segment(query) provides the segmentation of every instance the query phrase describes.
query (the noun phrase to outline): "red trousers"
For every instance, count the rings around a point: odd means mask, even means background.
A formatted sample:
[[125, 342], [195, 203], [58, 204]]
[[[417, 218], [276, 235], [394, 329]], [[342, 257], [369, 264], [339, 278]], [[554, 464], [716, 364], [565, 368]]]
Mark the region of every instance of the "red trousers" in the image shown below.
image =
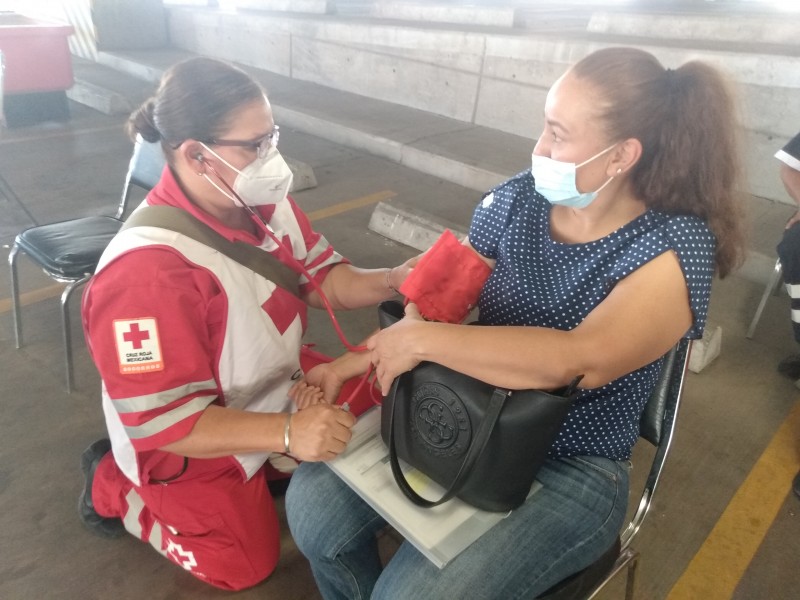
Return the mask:
[[[243, 481], [242, 473], [231, 458], [205, 459], [189, 459], [185, 472], [167, 483], [145, 483], [137, 487], [120, 472], [110, 452], [98, 464], [93, 480], [92, 497], [95, 509], [103, 517], [120, 517], [130, 533], [153, 546], [158, 552], [209, 584], [227, 590], [238, 590], [253, 586], [264, 579], [274, 570], [279, 558], [279, 526], [273, 502], [266, 483], [267, 479], [279, 479], [289, 476], [273, 470], [268, 463], [248, 481]], [[163, 451], [151, 451], [138, 455], [143, 481], [170, 479], [182, 470], [183, 458]], [[360, 377], [345, 383], [339, 402], [349, 401], [351, 411], [357, 416], [372, 406], [380, 396], [372, 384], [359, 386]], [[305, 347], [301, 358], [304, 369], [332, 359]]]
[[[279, 559], [279, 525], [271, 496], [266, 483], [265, 469], [261, 469], [248, 481], [243, 481], [242, 473], [230, 459], [190, 459], [186, 471], [170, 483], [147, 483], [137, 487], [121, 473], [109, 452], [98, 465], [93, 482], [92, 497], [96, 511], [103, 517], [120, 517], [130, 533], [153, 546], [158, 552], [209, 584], [227, 590], [238, 590], [252, 586], [265, 579], [274, 569]], [[165, 453], [156, 452], [152, 459], [163, 464]]]

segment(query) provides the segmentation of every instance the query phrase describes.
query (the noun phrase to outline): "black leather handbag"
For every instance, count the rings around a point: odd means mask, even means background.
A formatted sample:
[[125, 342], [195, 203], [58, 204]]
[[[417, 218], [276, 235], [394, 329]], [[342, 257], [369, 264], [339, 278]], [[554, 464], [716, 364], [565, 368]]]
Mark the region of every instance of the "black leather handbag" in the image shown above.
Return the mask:
[[[502, 512], [516, 508], [524, 502], [536, 476], [577, 394], [578, 377], [566, 388], [550, 392], [538, 390], [508, 390], [496, 387], [435, 363], [425, 362], [396, 378], [389, 394], [383, 401], [381, 427], [382, 438], [389, 448], [392, 472], [399, 487], [412, 502], [422, 507], [433, 507], [456, 497], [482, 510]], [[426, 499], [415, 492], [404, 476], [398, 459], [404, 460], [447, 490], [439, 500]], [[378, 306], [381, 328], [387, 327], [404, 316], [403, 306], [397, 301], [387, 301]]]

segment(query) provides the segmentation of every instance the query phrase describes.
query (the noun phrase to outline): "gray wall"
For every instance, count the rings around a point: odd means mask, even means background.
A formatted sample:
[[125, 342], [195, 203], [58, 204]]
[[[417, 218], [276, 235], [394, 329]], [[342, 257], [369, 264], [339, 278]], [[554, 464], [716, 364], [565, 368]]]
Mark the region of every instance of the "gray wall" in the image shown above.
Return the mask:
[[[589, 35], [554, 35], [522, 29], [473, 27], [473, 31], [427, 23], [391, 22], [305, 18], [280, 13], [228, 12], [174, 8], [170, 9], [170, 33], [172, 44], [191, 51], [235, 61], [307, 81], [534, 138], [542, 127], [541, 113], [547, 89], [568, 65], [597, 48], [631, 42], [622, 36], [637, 33], [639, 46], [654, 53], [666, 66], [675, 67], [692, 58], [708, 61], [726, 70], [741, 90], [749, 180], [752, 194], [781, 202], [789, 201], [775, 174], [774, 152], [800, 128], [800, 42], [786, 33], [797, 26], [775, 17], [742, 17], [742, 21], [696, 16], [622, 19], [619, 13], [596, 12], [588, 23]], [[760, 43], [758, 37], [770, 39], [770, 31], [784, 44]], [[680, 41], [680, 36], [703, 42]]]

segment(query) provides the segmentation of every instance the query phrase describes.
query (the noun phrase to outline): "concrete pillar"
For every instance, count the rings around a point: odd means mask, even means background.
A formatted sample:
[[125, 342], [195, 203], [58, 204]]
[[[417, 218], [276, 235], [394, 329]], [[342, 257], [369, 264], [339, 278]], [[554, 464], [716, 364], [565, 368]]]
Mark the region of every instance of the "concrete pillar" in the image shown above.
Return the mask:
[[166, 14], [162, 0], [92, 0], [91, 5], [92, 19], [96, 32], [98, 49], [105, 50], [140, 49], [164, 47], [168, 45]]
[[74, 55], [91, 60], [96, 60], [97, 53], [94, 27], [91, 16], [91, 0], [63, 0], [56, 2], [49, 0], [18, 0], [8, 2], [3, 4], [3, 10], [11, 10], [30, 17], [53, 21], [59, 21], [68, 23], [74, 27], [74, 34], [68, 38], [70, 52]]

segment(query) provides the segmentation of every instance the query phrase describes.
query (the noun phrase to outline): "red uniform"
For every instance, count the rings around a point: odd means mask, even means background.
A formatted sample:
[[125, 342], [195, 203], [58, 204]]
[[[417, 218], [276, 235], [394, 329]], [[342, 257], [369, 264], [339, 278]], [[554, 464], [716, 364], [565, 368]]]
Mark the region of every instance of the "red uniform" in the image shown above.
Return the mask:
[[[92, 495], [96, 511], [104, 517], [121, 517], [126, 529], [199, 578], [224, 589], [241, 589], [258, 583], [273, 570], [278, 558], [278, 524], [263, 472], [269, 453], [251, 453], [210, 460], [182, 458], [158, 449], [187, 435], [209, 404], [267, 413], [293, 411], [287, 392], [299, 366], [299, 351], [306, 321], [306, 305], [291, 294], [220, 253], [175, 232], [153, 227], [134, 227], [121, 232], [109, 246], [84, 296], [83, 317], [88, 346], [102, 377], [103, 406], [114, 453], [103, 458], [95, 474]], [[332, 266], [343, 261], [289, 197], [277, 204], [256, 207], [275, 233], [319, 282]], [[243, 231], [230, 229], [196, 209], [184, 196], [168, 167], [145, 201], [149, 204], [177, 206], [191, 213], [230, 240], [244, 241], [276, 253], [275, 243]]]

